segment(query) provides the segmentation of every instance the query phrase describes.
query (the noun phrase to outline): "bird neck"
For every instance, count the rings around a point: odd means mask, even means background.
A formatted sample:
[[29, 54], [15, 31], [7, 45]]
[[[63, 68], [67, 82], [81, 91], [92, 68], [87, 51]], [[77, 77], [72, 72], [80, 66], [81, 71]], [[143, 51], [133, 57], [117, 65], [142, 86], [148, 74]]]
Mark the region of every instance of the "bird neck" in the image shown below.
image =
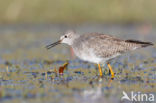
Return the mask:
[[71, 44], [72, 46], [76, 40], [77, 42], [77, 39], [81, 36], [77, 34], [73, 37]]

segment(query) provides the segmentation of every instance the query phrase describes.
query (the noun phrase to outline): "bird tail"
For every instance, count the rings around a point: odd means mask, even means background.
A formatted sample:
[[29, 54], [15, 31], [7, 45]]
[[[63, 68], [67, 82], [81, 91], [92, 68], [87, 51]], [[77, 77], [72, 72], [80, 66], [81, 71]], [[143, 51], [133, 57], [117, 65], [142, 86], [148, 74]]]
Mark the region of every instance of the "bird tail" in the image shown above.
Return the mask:
[[127, 40], [124, 42], [131, 43], [132, 43], [140, 45], [141, 47], [145, 47], [155, 45], [151, 42], [146, 42], [135, 40]]

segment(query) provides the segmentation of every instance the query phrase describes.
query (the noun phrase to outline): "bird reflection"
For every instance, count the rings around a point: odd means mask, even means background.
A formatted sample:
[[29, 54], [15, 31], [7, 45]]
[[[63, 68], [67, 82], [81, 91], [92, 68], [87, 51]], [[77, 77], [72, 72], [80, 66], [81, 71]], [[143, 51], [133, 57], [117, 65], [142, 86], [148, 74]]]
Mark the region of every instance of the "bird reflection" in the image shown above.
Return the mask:
[[[94, 102], [92, 103], [97, 102], [103, 101], [101, 102], [106, 103], [107, 103], [107, 101], [102, 99], [105, 99], [103, 98], [104, 94], [104, 90], [103, 92], [104, 89], [109, 89], [111, 86], [111, 82], [112, 84], [113, 79], [109, 78], [111, 79], [104, 79], [109, 81], [108, 82], [103, 80], [103, 78], [98, 78], [97, 80], [98, 84], [97, 82], [98, 85], [95, 87], [94, 85], [94, 88], [88, 89], [83, 91], [83, 96], [84, 100], [88, 101], [86, 102], [90, 101], [88, 102]], [[104, 83], [107, 82], [106, 86], [104, 87], [102, 83]]]

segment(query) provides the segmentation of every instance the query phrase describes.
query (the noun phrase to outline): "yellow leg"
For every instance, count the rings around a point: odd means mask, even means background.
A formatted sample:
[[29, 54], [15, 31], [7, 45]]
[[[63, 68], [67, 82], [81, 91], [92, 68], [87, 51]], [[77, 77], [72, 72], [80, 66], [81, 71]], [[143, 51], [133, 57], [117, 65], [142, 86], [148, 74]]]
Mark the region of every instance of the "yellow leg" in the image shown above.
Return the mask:
[[100, 76], [104, 75], [102, 74], [102, 70], [99, 63], [98, 66], [98, 67], [100, 75]]
[[111, 73], [112, 78], [116, 77], [114, 75], [114, 73], [110, 64], [108, 62], [107, 64], [109, 69]]

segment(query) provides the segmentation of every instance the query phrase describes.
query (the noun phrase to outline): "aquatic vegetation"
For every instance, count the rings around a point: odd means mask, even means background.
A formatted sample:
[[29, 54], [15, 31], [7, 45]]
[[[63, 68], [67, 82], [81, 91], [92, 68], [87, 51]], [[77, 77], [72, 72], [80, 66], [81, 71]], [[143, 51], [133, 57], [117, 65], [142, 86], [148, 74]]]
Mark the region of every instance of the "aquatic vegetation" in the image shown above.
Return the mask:
[[[21, 64], [17, 63], [13, 63], [10, 61], [9, 69], [9, 73], [5, 72], [0, 72], [1, 77], [0, 82], [0, 100], [1, 102], [7, 100], [15, 100], [15, 101], [21, 98], [28, 101], [31, 99], [33, 100], [30, 102], [37, 102], [39, 98], [43, 101], [47, 99], [50, 101], [54, 101], [60, 98], [61, 96], [61, 100], [65, 100], [65, 102], [69, 102], [68, 101], [67, 97], [71, 97], [77, 99], [81, 97], [82, 100], [91, 96], [90, 92], [95, 93], [96, 93], [96, 89], [100, 89], [100, 93], [99, 98], [108, 98], [106, 97], [111, 98], [111, 95], [119, 94], [117, 93], [122, 90], [130, 91], [132, 90], [146, 92], [152, 92], [155, 86], [155, 73], [152, 71], [155, 71], [155, 62], [149, 64], [147, 63], [142, 62], [142, 66], [141, 67], [137, 69], [137, 68], [140, 64], [137, 63], [133, 64], [128, 64], [127, 68], [126, 66], [125, 68], [125, 64], [123, 65], [116, 63], [113, 65], [120, 65], [119, 68], [115, 68], [115, 72], [116, 72], [114, 80], [111, 80], [108, 69], [106, 68], [104, 72], [105, 76], [103, 78], [99, 78], [98, 75], [98, 68], [97, 71], [94, 67], [90, 66], [92, 68], [87, 68], [87, 65], [91, 65], [93, 64], [85, 63], [81, 62], [81, 63], [77, 62], [67, 63], [65, 61], [61, 61], [62, 63], [59, 67], [56, 60], [49, 64], [46, 59], [46, 62], [41, 60], [40, 61], [32, 60], [34, 61], [29, 60], [29, 64], [28, 62], [24, 64], [22, 62]], [[74, 64], [79, 64], [79, 66], [74, 65], [78, 68], [73, 69], [69, 67]], [[84, 66], [82, 65], [86, 65], [86, 68], [80, 68]], [[77, 96], [74, 96], [73, 93], [76, 93]], [[63, 75], [58, 75], [58, 73], [61, 74], [63, 73]], [[23, 68], [23, 67], [27, 67], [28, 68]], [[53, 98], [54, 100], [50, 99]], [[66, 72], [63, 71], [66, 70]], [[33, 69], [32, 67], [33, 64]], [[118, 69], [121, 68], [123, 69]], [[111, 91], [113, 92], [108, 92]]]

